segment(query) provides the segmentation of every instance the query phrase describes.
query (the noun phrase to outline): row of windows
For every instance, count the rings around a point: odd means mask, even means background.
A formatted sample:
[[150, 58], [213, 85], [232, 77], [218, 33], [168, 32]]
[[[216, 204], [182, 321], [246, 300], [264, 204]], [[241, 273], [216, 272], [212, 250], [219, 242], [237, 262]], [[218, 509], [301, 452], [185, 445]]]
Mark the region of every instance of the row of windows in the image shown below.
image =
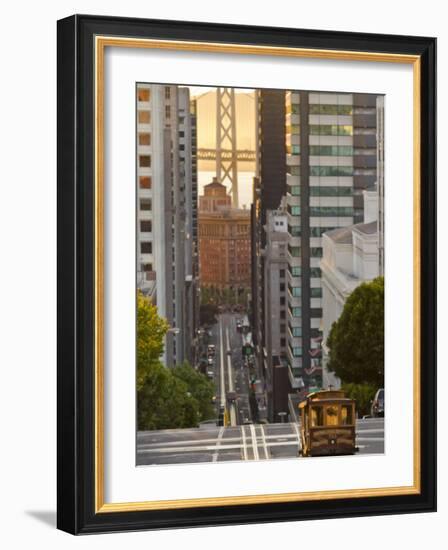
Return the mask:
[[322, 296], [322, 288], [318, 287], [314, 288], [311, 288], [311, 297], [314, 298], [321, 298]]
[[324, 176], [322, 177], [329, 176], [353, 176], [353, 166], [310, 166], [310, 176]]
[[301, 275], [301, 266], [293, 266], [289, 265], [289, 270], [290, 274], [294, 277], [300, 277]]
[[350, 187], [325, 186], [320, 186], [316, 187], [312, 186], [310, 189], [310, 196], [319, 197], [341, 197], [352, 196], [354, 190]]
[[[310, 145], [309, 150], [309, 156], [353, 156], [354, 150], [352, 146], [324, 145]], [[288, 154], [293, 155], [300, 155], [301, 151], [300, 145], [288, 145], [286, 148]]]
[[[311, 124], [309, 127], [309, 135], [316, 135], [351, 136], [353, 135], [353, 125], [339, 125], [335, 124], [329, 125], [315, 125]], [[286, 127], [286, 134], [291, 134], [300, 135], [300, 124], [287, 124]]]
[[289, 114], [300, 114], [300, 104], [290, 103], [286, 105], [286, 113]]
[[311, 145], [309, 148], [309, 152], [310, 156], [352, 156], [354, 151], [352, 146], [325, 145]]
[[334, 115], [352, 115], [353, 111], [352, 105], [344, 105], [322, 104], [309, 104], [309, 114]]
[[320, 247], [311, 247], [310, 250], [310, 256], [312, 257], [316, 257], [321, 258], [323, 255], [323, 249]]
[[319, 217], [352, 217], [354, 212], [352, 207], [310, 207], [310, 216]]
[[310, 135], [349, 135], [349, 136], [353, 135], [353, 125], [310, 125], [310, 132], [309, 130]]

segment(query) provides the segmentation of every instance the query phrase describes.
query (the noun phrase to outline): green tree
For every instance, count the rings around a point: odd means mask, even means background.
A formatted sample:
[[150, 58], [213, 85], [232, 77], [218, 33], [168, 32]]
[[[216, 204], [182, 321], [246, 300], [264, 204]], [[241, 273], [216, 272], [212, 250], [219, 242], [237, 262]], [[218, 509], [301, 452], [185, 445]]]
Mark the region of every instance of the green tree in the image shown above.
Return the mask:
[[157, 308], [139, 293], [137, 305], [137, 417], [139, 430], [149, 430], [192, 427], [197, 426], [200, 416], [199, 403], [189, 390], [188, 385], [180, 378], [173, 375], [172, 369], [167, 368], [161, 363], [160, 358], [164, 349], [164, 338], [169, 327], [165, 319], [158, 315]]
[[174, 367], [172, 371], [174, 376], [183, 382], [186, 386], [190, 395], [195, 399], [198, 405], [199, 421], [210, 419], [215, 416], [214, 408], [212, 403], [212, 399], [214, 395], [214, 384], [203, 374], [191, 367], [189, 363], [185, 362], [184, 364]]
[[348, 384], [342, 384], [341, 388], [345, 393], [347, 397], [351, 398], [356, 400], [356, 410], [360, 417], [370, 414], [371, 403], [374, 397], [378, 387], [374, 385], [365, 383], [363, 384], [356, 384], [350, 383]]
[[384, 277], [379, 277], [370, 282], [362, 284], [356, 288], [347, 300], [342, 313], [338, 320], [333, 324], [327, 342], [330, 351], [328, 368], [336, 374], [345, 384], [370, 384], [377, 388], [384, 386]]
[[149, 375], [151, 368], [160, 362], [160, 358], [164, 350], [164, 338], [168, 330], [169, 326], [166, 320], [158, 315], [157, 307], [154, 305], [139, 292], [137, 296], [137, 390], [141, 389]]

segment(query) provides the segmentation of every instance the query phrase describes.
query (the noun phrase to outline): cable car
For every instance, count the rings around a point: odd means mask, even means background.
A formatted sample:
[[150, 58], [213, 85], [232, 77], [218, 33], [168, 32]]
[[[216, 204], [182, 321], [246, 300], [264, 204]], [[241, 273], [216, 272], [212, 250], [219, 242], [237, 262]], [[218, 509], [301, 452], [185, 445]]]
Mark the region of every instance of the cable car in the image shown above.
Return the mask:
[[309, 394], [299, 405], [299, 411], [301, 423], [300, 429], [301, 447], [300, 454], [305, 457], [314, 456], [348, 455], [357, 452], [355, 427], [356, 417], [355, 400], [345, 397], [344, 391], [323, 390]]

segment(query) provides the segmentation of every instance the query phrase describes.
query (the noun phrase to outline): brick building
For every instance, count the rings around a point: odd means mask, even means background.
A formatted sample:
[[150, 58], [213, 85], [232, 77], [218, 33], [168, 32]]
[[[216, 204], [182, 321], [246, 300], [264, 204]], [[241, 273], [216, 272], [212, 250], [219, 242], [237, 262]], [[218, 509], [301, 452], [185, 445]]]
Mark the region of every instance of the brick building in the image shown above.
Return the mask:
[[199, 197], [199, 235], [200, 277], [201, 285], [212, 286], [222, 289], [249, 289], [251, 282], [251, 262], [250, 249], [251, 245], [250, 222], [250, 210], [231, 208], [231, 198], [227, 194], [226, 187], [219, 183], [215, 177], [213, 182], [204, 187], [204, 195]]

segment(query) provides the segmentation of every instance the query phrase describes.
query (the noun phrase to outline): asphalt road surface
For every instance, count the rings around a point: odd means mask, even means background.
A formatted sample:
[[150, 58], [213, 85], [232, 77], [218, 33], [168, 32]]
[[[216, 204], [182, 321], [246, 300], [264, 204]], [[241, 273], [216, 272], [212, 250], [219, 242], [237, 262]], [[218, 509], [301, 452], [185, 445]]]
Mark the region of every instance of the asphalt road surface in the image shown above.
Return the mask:
[[[262, 460], [283, 458], [297, 458], [300, 446], [299, 433], [299, 425], [295, 423], [286, 423], [282, 424], [251, 424], [236, 426], [219, 427], [211, 425], [204, 428], [139, 432], [137, 436], [137, 465], [174, 464], [250, 460]], [[357, 421], [357, 444], [360, 454], [379, 454], [384, 452], [384, 419], [366, 419]]]
[[[255, 423], [254, 410], [250, 403], [249, 376], [255, 377], [256, 373], [251, 373], [242, 356], [242, 335], [237, 330], [237, 320], [242, 316], [235, 314], [220, 314], [218, 321], [212, 328], [209, 343], [216, 345], [212, 364], [217, 404], [216, 417], [220, 406], [226, 408], [228, 416], [228, 423], [226, 427], [218, 427], [214, 421], [199, 428], [137, 432], [137, 465], [174, 464], [250, 460], [263, 460], [298, 457], [300, 443], [299, 425], [294, 422], [279, 424], [269, 424]], [[366, 419], [357, 421], [357, 443], [360, 454], [375, 453], [384, 453], [384, 419]], [[237, 399], [229, 401], [229, 394], [234, 394]], [[256, 415], [261, 413], [257, 405]]]

